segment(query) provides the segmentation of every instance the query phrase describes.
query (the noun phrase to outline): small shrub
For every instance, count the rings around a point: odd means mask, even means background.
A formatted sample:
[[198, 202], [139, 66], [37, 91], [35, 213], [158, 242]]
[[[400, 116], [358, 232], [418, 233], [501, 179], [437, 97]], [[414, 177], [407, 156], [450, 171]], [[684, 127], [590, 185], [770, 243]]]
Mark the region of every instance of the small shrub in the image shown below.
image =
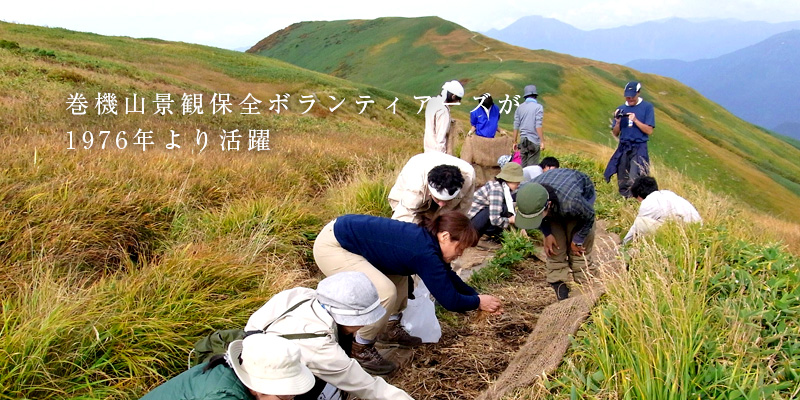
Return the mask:
[[14, 51], [16, 50], [20, 50], [20, 46], [19, 43], [13, 41], [9, 41], [0, 39], [0, 48]]
[[495, 254], [486, 267], [479, 270], [472, 275], [469, 280], [469, 284], [477, 290], [482, 291], [489, 284], [502, 282], [510, 278], [512, 271], [512, 267], [534, 253], [535, 249], [533, 244], [530, 239], [514, 231], [504, 231], [503, 236], [502, 246]]
[[31, 50], [28, 51], [32, 54], [36, 56], [50, 58], [55, 58], [55, 54], [54, 51], [43, 49], [35, 48]]
[[60, 69], [58, 70], [51, 71], [47, 74], [47, 78], [52, 81], [63, 82], [67, 82], [82, 83], [87, 81], [87, 78], [80, 74], [70, 70], [66, 70]]

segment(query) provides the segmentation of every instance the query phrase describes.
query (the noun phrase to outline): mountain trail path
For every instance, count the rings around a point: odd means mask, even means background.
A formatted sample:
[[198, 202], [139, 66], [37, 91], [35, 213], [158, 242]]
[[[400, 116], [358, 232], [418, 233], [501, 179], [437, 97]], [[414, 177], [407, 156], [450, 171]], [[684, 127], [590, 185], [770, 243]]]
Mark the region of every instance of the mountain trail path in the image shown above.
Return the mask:
[[[513, 276], [507, 281], [489, 286], [485, 293], [497, 296], [503, 301], [505, 312], [498, 316], [477, 312], [463, 314], [446, 312], [439, 317], [443, 335], [438, 343], [424, 345], [414, 350], [394, 347], [381, 349], [382, 354], [400, 364], [401, 368], [386, 380], [405, 390], [417, 399], [470, 399], [493, 400], [498, 399], [518, 388], [534, 386], [539, 379], [557, 368], [569, 346], [570, 336], [576, 333], [605, 289], [603, 280], [625, 270], [616, 250], [619, 237], [606, 231], [604, 221], [597, 221], [594, 260], [600, 268], [602, 274], [593, 285], [581, 287], [571, 284], [570, 298], [559, 302], [546, 280], [543, 249], [539, 246], [535, 255], [524, 260], [513, 267]], [[487, 265], [499, 246], [481, 240], [478, 246], [467, 250], [453, 265], [454, 270], [465, 280], [473, 273]]]

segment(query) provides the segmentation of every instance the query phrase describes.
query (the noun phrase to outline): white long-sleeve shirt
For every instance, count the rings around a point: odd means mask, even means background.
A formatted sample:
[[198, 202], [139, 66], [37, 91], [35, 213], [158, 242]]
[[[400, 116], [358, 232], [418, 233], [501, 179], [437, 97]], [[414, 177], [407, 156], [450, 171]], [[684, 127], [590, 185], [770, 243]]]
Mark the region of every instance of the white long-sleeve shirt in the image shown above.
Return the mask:
[[466, 214], [470, 208], [474, 192], [475, 171], [471, 164], [459, 158], [439, 152], [427, 152], [412, 156], [402, 169], [388, 195], [388, 201], [393, 211], [392, 219], [408, 222], [418, 223], [421, 219], [419, 215], [430, 209], [432, 201], [428, 187], [427, 175], [432, 169], [440, 165], [452, 165], [458, 167], [464, 179], [464, 184], [459, 194], [444, 207], [441, 211], [452, 210], [459, 210]]
[[430, 97], [425, 112], [424, 152], [438, 152], [447, 153], [447, 135], [450, 128], [450, 107], [444, 104], [445, 100], [443, 96]]
[[697, 222], [702, 222], [702, 219], [693, 205], [687, 200], [668, 190], [661, 190], [650, 193], [642, 202], [635, 221], [623, 240], [623, 244], [639, 236], [653, 232], [660, 226], [667, 221], [671, 219], [681, 221], [686, 223]]
[[[293, 340], [301, 348], [301, 358], [314, 375], [336, 387], [361, 399], [388, 400], [414, 400], [406, 392], [389, 384], [382, 378], [372, 376], [362, 369], [358, 362], [348, 356], [337, 342], [338, 332], [333, 319], [316, 299], [316, 291], [306, 288], [295, 288], [278, 293], [249, 318], [245, 330], [262, 330], [269, 325], [265, 333], [278, 335], [303, 333], [320, 334], [322, 337]], [[306, 299], [310, 300], [285, 315], [281, 315], [291, 307]]]

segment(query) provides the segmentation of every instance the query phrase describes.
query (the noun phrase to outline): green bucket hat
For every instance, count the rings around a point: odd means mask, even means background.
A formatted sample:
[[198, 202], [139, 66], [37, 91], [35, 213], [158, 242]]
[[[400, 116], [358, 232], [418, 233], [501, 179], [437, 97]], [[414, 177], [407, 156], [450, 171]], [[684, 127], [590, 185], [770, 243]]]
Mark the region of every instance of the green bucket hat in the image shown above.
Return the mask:
[[508, 162], [502, 166], [501, 171], [496, 177], [502, 179], [507, 182], [523, 182], [524, 178], [523, 170], [521, 165], [514, 162]]
[[517, 194], [515, 210], [515, 225], [522, 229], [534, 229], [539, 228], [544, 217], [545, 208], [549, 199], [549, 195], [547, 189], [540, 184], [531, 182], [524, 185], [518, 190]]

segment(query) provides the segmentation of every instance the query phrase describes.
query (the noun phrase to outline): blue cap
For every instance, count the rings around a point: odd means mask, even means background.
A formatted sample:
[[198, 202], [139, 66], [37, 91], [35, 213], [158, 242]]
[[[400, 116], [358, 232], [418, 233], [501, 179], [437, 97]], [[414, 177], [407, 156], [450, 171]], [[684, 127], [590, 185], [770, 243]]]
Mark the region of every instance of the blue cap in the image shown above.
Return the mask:
[[624, 91], [624, 96], [627, 97], [633, 97], [637, 95], [637, 94], [641, 89], [641, 83], [636, 81], [631, 81], [626, 84]]

